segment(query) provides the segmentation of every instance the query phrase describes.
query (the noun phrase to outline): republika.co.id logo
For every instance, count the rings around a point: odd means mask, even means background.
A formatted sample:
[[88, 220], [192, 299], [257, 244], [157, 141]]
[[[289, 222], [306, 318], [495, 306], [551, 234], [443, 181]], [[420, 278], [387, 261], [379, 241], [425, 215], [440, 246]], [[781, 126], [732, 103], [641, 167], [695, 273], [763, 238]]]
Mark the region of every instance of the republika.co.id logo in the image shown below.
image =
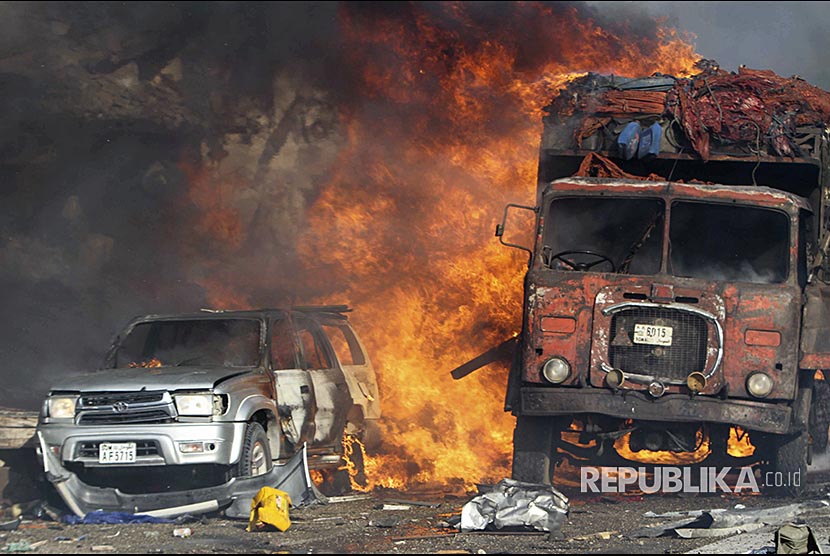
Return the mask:
[[668, 493], [759, 493], [763, 488], [800, 487], [802, 478], [799, 471], [791, 473], [777, 472], [763, 472], [756, 478], [754, 467], [685, 467], [659, 466], [654, 468], [638, 467], [580, 467], [580, 492], [605, 493], [619, 493], [634, 492], [647, 494]]

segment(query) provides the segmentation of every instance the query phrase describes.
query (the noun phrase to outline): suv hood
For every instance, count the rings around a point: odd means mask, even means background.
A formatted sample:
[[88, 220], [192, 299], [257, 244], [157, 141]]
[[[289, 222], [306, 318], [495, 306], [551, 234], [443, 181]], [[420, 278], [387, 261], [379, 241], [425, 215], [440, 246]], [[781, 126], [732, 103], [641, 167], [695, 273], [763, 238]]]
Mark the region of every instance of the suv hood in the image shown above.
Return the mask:
[[55, 381], [51, 386], [51, 391], [128, 391], [145, 390], [211, 389], [217, 382], [252, 371], [255, 368], [199, 367], [161, 367], [159, 368], [131, 368], [105, 369], [85, 374], [66, 377]]

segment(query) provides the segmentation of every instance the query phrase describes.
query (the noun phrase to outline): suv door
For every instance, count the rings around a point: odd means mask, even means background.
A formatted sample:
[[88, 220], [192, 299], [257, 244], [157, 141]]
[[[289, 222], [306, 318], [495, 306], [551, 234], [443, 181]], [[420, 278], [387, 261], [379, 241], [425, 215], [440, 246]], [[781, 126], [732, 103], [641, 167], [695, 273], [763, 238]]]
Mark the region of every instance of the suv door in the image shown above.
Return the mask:
[[344, 430], [349, 409], [351, 408], [351, 396], [342, 370], [337, 362], [332, 348], [323, 332], [314, 320], [303, 315], [295, 315], [294, 322], [301, 354], [301, 368], [307, 371], [311, 379], [316, 405], [316, 412], [314, 418], [314, 435], [311, 446], [339, 446]]
[[363, 346], [351, 325], [346, 319], [329, 317], [320, 319], [321, 326], [334, 350], [342, 368], [354, 403], [361, 411], [361, 418], [367, 420], [377, 420], [380, 416], [380, 404], [377, 384], [374, 370]]
[[269, 343], [270, 349], [270, 367], [274, 378], [277, 402], [281, 428], [288, 441], [295, 447], [307, 441], [311, 442], [314, 436], [315, 402], [314, 389], [309, 372], [300, 365], [300, 352], [295, 331], [290, 319], [286, 316], [272, 318], [270, 325]]

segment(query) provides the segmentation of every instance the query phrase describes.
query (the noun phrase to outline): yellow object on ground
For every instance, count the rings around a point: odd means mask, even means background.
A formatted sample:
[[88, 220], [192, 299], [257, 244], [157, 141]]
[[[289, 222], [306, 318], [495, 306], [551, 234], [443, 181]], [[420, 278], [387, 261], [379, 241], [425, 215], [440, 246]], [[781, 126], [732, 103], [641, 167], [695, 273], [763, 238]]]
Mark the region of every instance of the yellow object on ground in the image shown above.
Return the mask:
[[291, 503], [290, 497], [287, 493], [277, 489], [269, 487], [262, 487], [252, 500], [249, 525], [247, 531], [263, 530], [270, 525], [281, 531], [287, 530], [291, 524], [289, 517], [289, 507]]

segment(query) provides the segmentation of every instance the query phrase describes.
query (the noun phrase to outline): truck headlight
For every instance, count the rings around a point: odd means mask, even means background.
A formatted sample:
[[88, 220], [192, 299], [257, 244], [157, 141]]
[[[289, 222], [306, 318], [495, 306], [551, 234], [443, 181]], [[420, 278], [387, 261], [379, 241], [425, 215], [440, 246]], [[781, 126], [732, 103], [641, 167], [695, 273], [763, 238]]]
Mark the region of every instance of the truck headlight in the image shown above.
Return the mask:
[[570, 365], [563, 357], [553, 357], [544, 364], [542, 369], [542, 373], [545, 379], [554, 384], [558, 384], [561, 383], [567, 379], [570, 373]]
[[49, 397], [47, 403], [48, 417], [55, 419], [73, 419], [75, 416], [75, 408], [77, 399], [77, 396], [57, 396], [53, 397]]
[[213, 394], [183, 394], [174, 396], [177, 411], [179, 415], [188, 416], [211, 416], [214, 412], [214, 398]]
[[746, 386], [749, 393], [753, 396], [759, 398], [763, 398], [769, 395], [773, 387], [773, 382], [770, 376], [762, 372], [754, 372], [749, 375], [746, 382]]

